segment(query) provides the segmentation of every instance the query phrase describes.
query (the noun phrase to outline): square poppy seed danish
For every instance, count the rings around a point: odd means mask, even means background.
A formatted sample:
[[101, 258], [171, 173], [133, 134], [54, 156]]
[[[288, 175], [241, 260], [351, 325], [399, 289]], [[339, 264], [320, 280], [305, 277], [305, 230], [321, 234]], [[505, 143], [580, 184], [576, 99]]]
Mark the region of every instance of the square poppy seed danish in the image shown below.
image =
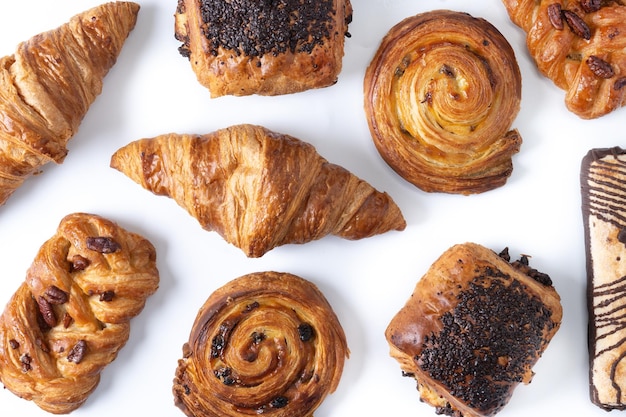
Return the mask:
[[494, 416], [507, 404], [516, 386], [520, 383], [529, 384], [533, 376], [532, 369], [561, 325], [562, 313], [560, 299], [549, 276], [530, 267], [526, 256], [510, 264], [507, 249], [499, 255], [489, 249], [474, 243], [454, 245], [439, 258], [417, 284], [411, 297], [391, 321], [386, 331], [391, 354], [400, 364], [404, 374], [415, 378], [422, 400], [436, 408], [438, 413], [452, 416], [479, 417]]

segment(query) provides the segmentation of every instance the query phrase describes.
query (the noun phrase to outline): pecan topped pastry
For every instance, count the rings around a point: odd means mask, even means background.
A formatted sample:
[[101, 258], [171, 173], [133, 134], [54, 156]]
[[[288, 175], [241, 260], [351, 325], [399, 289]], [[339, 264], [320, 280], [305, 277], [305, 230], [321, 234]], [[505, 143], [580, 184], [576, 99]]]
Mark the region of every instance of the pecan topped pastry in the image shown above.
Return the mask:
[[438, 414], [469, 417], [486, 417], [496, 415], [508, 402], [519, 383], [529, 384], [533, 375], [532, 369], [561, 325], [562, 309], [559, 297], [548, 275], [530, 267], [527, 256], [522, 256], [520, 260], [511, 262], [507, 249], [499, 254], [472, 242], [452, 246], [434, 263], [416, 285], [413, 293], [405, 305], [392, 319], [386, 331], [392, 357], [398, 360], [404, 374], [415, 378], [422, 400], [436, 408]]
[[626, 10], [626, 6], [621, 1], [603, 0], [564, 1], [546, 0], [502, 0], [512, 21], [526, 32], [528, 49], [541, 73], [566, 92], [565, 103], [569, 110], [584, 119], [591, 119], [603, 116], [626, 104]]
[[60, 223], [56, 234], [43, 244], [27, 273], [25, 281], [12, 296], [0, 318], [0, 380], [6, 388], [20, 397], [34, 402], [45, 411], [57, 414], [69, 413], [82, 405], [98, 385], [102, 369], [115, 359], [119, 351], [129, 339], [130, 320], [143, 310], [147, 298], [157, 290], [159, 283], [155, 249], [150, 242], [140, 236], [125, 230], [109, 220], [92, 214], [76, 213], [66, 216]]
[[344, 42], [352, 16], [350, 0], [319, 0], [314, 2], [298, 0], [282, 0], [278, 2], [265, 0], [179, 0], [175, 16], [175, 38], [183, 43], [179, 50], [183, 56], [188, 57], [199, 82], [209, 89], [212, 97], [227, 95], [276, 95], [294, 93], [313, 88], [326, 87], [335, 84], [341, 71], [344, 52]]

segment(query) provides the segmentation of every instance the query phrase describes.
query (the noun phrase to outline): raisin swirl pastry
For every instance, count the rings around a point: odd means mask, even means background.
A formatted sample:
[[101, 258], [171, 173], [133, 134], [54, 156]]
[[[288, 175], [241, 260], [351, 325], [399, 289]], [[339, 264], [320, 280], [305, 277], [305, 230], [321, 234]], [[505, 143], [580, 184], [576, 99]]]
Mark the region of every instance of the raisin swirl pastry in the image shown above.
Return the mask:
[[553, 81], [555, 85], [565, 91], [565, 104], [569, 110], [583, 119], [594, 119], [607, 114], [626, 104], [626, 30], [626, 7], [622, 1], [592, 0], [573, 1], [563, 0], [502, 0], [512, 21], [525, 31], [527, 47], [541, 73]]
[[19, 44], [14, 54], [0, 58], [0, 206], [4, 203], [25, 180], [40, 172], [43, 166], [51, 162], [61, 164], [68, 153], [66, 145], [76, 133], [82, 120], [90, 107], [102, 90], [104, 77], [114, 65], [129, 34], [134, 27], [140, 7], [137, 3], [120, 1], [103, 4], [78, 14], [57, 28], [37, 35]]
[[559, 297], [549, 276], [530, 267], [526, 256], [512, 263], [507, 249], [498, 254], [476, 243], [465, 243], [453, 246], [440, 256], [416, 285], [413, 293], [401, 310], [393, 317], [386, 331], [391, 354], [400, 364], [404, 374], [416, 378], [421, 400], [437, 408], [437, 414], [470, 417], [486, 417], [496, 415], [508, 402], [519, 383], [529, 384], [533, 376], [532, 368], [539, 359], [558, 330], [562, 319], [562, 308]]
[[266, 414], [278, 417], [312, 416], [313, 412], [338, 385], [349, 350], [342, 327], [327, 300], [314, 284], [290, 273], [262, 272], [245, 275], [226, 284], [211, 295], [199, 311], [192, 328], [189, 340], [183, 347], [183, 358], [179, 360], [173, 387], [176, 405], [189, 417], [235, 417], [259, 414]]
[[519, 110], [521, 97], [521, 76], [513, 50], [501, 33], [487, 21], [464, 13], [445, 10], [436, 10], [409, 17], [395, 25], [385, 36], [366, 71], [364, 82], [365, 110], [371, 134], [377, 149], [383, 158], [398, 174], [424, 191], [466, 194], [481, 193], [503, 185], [513, 171], [512, 155], [518, 152], [522, 141], [518, 131], [510, 128]]
[[43, 410], [56, 414], [66, 414], [81, 406], [98, 385], [102, 369], [115, 359], [118, 352], [129, 338], [130, 320], [141, 312], [148, 297], [156, 291], [159, 283], [155, 250], [151, 243], [139, 235], [126, 231], [116, 224], [99, 216], [83, 213], [74, 213], [63, 218], [55, 235], [42, 245], [27, 273], [25, 281], [10, 299], [0, 319], [0, 380], [7, 389], [22, 398], [33, 401]]
[[352, 18], [352, 8], [349, 0], [318, 0], [314, 2], [298, 0], [265, 1], [251, 0], [179, 0], [175, 16], [175, 37], [184, 44], [178, 49], [182, 55], [188, 58], [200, 84], [208, 88], [212, 97], [227, 95], [241, 96], [254, 94], [265, 95], [275, 95], [295, 93], [314, 88], [328, 87], [336, 83], [342, 67], [345, 38], [348, 34], [348, 25]]

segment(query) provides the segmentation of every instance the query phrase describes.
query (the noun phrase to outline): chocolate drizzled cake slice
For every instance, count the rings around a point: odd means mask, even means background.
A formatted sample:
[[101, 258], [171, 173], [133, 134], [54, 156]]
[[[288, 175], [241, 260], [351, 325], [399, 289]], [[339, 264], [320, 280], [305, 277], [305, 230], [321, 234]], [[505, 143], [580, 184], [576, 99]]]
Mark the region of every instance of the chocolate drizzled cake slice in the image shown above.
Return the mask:
[[626, 150], [618, 147], [599, 149], [591, 149], [583, 159], [581, 167], [581, 188], [587, 270], [587, 287], [589, 322], [590, 393], [592, 402], [605, 410], [626, 409]]

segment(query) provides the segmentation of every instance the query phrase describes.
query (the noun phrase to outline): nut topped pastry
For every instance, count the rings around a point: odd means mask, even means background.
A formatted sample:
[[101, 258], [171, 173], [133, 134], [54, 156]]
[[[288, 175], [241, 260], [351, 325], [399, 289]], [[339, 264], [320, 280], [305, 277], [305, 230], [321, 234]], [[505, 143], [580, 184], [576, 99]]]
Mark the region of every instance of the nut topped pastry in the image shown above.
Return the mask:
[[392, 356], [399, 361], [404, 374], [415, 378], [422, 400], [436, 408], [438, 414], [469, 417], [493, 416], [505, 406], [519, 383], [529, 383], [533, 375], [532, 368], [543, 353], [560, 326], [562, 317], [560, 299], [549, 276], [530, 267], [526, 255], [511, 264], [507, 249], [499, 255], [489, 249], [473, 243], [452, 246], [435, 262], [417, 284], [411, 297], [391, 321], [386, 332]]
[[512, 21], [527, 33], [527, 47], [541, 73], [553, 81], [555, 85], [566, 92], [565, 103], [569, 110], [584, 119], [591, 119], [603, 116], [623, 106], [626, 102], [626, 28], [626, 6], [622, 1], [602, 0], [564, 1], [544, 0], [502, 0]]
[[179, 50], [183, 56], [188, 57], [199, 82], [209, 89], [212, 97], [227, 95], [276, 95], [294, 93], [313, 88], [326, 87], [335, 84], [341, 71], [344, 52], [344, 42], [352, 16], [350, 0], [319, 0], [314, 2], [299, 0], [270, 1], [266, 0], [179, 0], [175, 16], [175, 38], [183, 43]]

